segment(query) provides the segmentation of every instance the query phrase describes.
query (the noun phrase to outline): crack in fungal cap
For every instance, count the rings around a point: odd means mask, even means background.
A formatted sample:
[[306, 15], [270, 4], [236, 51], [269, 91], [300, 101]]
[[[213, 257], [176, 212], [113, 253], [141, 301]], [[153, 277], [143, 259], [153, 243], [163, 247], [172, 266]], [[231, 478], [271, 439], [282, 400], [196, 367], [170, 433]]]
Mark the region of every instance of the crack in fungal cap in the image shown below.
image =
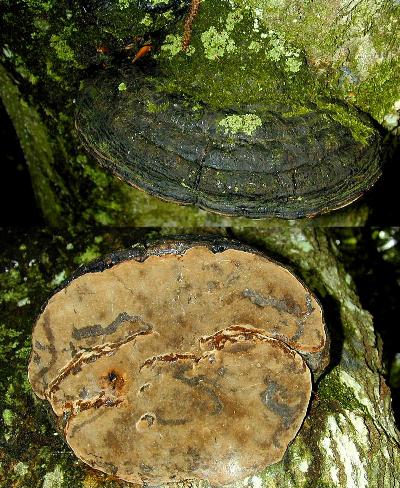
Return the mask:
[[38, 319], [33, 332], [33, 347], [28, 376], [35, 392], [40, 398], [48, 400], [69, 445], [80, 459], [95, 468], [129, 482], [153, 484], [193, 479], [206, 479], [215, 484], [223, 484], [246, 477], [281, 459], [303, 422], [311, 395], [312, 373], [320, 374], [328, 362], [328, 346], [321, 308], [313, 295], [290, 271], [254, 250], [234, 245], [217, 248], [206, 242], [168, 242], [134, 255], [127, 252], [116, 253], [73, 279], [51, 297]]
[[[255, 105], [217, 110], [184, 97], [163, 92], [153, 77], [144, 75], [138, 68], [116, 70], [108, 70], [89, 83], [78, 98], [76, 117], [76, 126], [85, 146], [102, 165], [126, 182], [161, 198], [185, 204], [192, 204], [218, 213], [256, 218], [271, 216], [286, 218], [296, 218], [315, 215], [342, 207], [357, 199], [374, 184], [381, 174], [382, 152], [380, 135], [369, 118], [350, 106], [344, 109], [354, 118], [368, 135], [364, 141], [356, 137], [348, 126], [342, 124], [337, 119], [334, 108], [343, 107], [340, 102], [327, 104], [324, 110], [311, 105], [304, 114], [287, 114], [288, 110]], [[127, 88], [123, 91], [117, 90], [121, 83]]]

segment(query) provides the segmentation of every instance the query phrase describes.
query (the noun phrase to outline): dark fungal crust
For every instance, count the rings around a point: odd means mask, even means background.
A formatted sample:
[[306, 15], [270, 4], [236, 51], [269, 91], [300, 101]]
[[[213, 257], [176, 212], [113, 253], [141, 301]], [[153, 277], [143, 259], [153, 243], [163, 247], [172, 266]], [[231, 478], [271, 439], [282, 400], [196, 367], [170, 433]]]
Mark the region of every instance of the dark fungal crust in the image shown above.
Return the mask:
[[[77, 103], [76, 127], [86, 147], [102, 165], [129, 184], [161, 198], [185, 204], [192, 204], [222, 214], [260, 218], [268, 216], [287, 218], [309, 217], [345, 206], [358, 198], [374, 184], [381, 174], [381, 150], [380, 135], [367, 116], [347, 106], [346, 108], [370, 134], [368, 141], [361, 143], [354, 138], [349, 128], [336, 121], [334, 113], [311, 106], [306, 114], [289, 116], [257, 106], [240, 107], [223, 112], [197, 104], [189, 99], [170, 95], [157, 90], [154, 82], [136, 68], [103, 73], [84, 89]], [[220, 123], [228, 117], [249, 117], [256, 117], [257, 122], [252, 133], [239, 132], [233, 133]], [[125, 83], [126, 91], [118, 91], [118, 84]]]
[[[303, 357], [281, 336], [256, 319], [269, 306], [269, 314], [279, 316], [294, 333], [296, 320], [310, 312], [306, 296], [310, 296], [316, 321], [311, 324], [325, 334], [317, 302], [286, 269], [247, 247], [224, 240], [207, 240], [163, 241], [136, 249], [113, 254], [81, 271], [50, 299], [35, 326], [33, 343], [40, 360], [31, 362], [29, 377], [36, 394], [50, 401], [67, 441], [79, 458], [95, 468], [130, 482], [151, 484], [192, 479], [207, 479], [214, 484], [226, 483], [253, 474], [267, 465], [279, 461], [300, 427], [306, 412], [311, 392], [311, 373]], [[235, 296], [253, 311], [254, 323], [235, 324]], [[259, 289], [269, 278], [273, 281], [262, 290], [263, 296], [270, 295], [262, 307], [242, 296], [245, 288]], [[327, 351], [325, 340], [317, 347], [318, 337], [304, 335], [302, 349]], [[47, 375], [43, 382], [38, 374], [53, 354], [55, 375]], [[46, 327], [54, 331], [52, 345], [47, 344]], [[185, 307], [186, 323], [175, 313]], [[285, 302], [281, 301], [280, 278], [283, 282]], [[148, 298], [160, 310], [151, 312]], [[136, 446], [127, 452], [121, 446]]]

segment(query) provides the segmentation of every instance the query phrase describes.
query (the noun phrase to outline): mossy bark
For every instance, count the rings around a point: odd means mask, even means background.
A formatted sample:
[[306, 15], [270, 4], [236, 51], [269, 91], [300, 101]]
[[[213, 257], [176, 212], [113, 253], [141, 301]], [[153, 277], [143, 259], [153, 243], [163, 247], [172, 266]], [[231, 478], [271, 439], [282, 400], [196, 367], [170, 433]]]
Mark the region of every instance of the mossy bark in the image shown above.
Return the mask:
[[[164, 89], [189, 95], [218, 107], [227, 107], [234, 103], [289, 103], [295, 113], [302, 113], [304, 100], [311, 100], [319, 107], [327, 106], [325, 98], [339, 99], [360, 109], [391, 130], [398, 126], [400, 95], [397, 77], [399, 66], [399, 31], [400, 5], [396, 2], [374, 2], [365, 0], [342, 7], [339, 2], [296, 2], [288, 1], [236, 2], [204, 0], [194, 24], [191, 43], [186, 54], [181, 49], [186, 0], [163, 2], [141, 2], [147, 9], [138, 8], [138, 1], [88, 2], [44, 0], [0, 0], [3, 17], [1, 63], [3, 67], [1, 96], [15, 127], [30, 170], [35, 194], [47, 222], [53, 226], [81, 222], [104, 225], [199, 225], [222, 226], [238, 225], [275, 226], [278, 220], [265, 219], [255, 223], [248, 219], [229, 218], [153, 198], [118, 181], [104, 171], [88, 156], [76, 136], [74, 128], [74, 104], [81, 82], [96, 71], [115, 64], [128, 63], [125, 47], [133, 42], [133, 52], [150, 39], [154, 46], [151, 56], [139, 63], [157, 63], [161, 71]], [[304, 225], [363, 225], [368, 215], [368, 204], [353, 204], [350, 208], [310, 221], [304, 221]], [[365, 137], [355, 119], [339, 108], [336, 119], [350, 127], [355, 137], [361, 140]]]
[[[394, 488], [400, 478], [400, 439], [393, 417], [390, 394], [382, 375], [381, 341], [374, 330], [373, 317], [361, 307], [352, 278], [341, 261], [342, 253], [335, 243], [337, 232], [293, 226], [285, 229], [254, 230], [242, 227], [214, 231], [220, 236], [234, 238], [254, 246], [287, 265], [304, 281], [321, 300], [331, 338], [331, 361], [327, 371], [314, 385], [314, 392], [308, 414], [300, 431], [281, 462], [236, 485], [240, 487], [348, 488]], [[27, 381], [26, 369], [30, 351], [30, 335], [35, 316], [48, 296], [78, 265], [117, 249], [129, 247], [137, 242], [166, 236], [166, 232], [159, 229], [93, 231], [83, 234], [51, 235], [47, 233], [9, 234], [3, 233], [1, 237], [9, 249], [1, 255], [2, 276], [1, 306], [3, 311], [0, 332], [0, 357], [1, 361], [0, 406], [2, 417], [0, 432], [0, 487], [89, 488], [119, 487], [128, 485], [95, 472], [77, 460], [57, 433], [42, 402], [36, 400]], [[176, 234], [211, 234], [211, 229], [176, 229]]]

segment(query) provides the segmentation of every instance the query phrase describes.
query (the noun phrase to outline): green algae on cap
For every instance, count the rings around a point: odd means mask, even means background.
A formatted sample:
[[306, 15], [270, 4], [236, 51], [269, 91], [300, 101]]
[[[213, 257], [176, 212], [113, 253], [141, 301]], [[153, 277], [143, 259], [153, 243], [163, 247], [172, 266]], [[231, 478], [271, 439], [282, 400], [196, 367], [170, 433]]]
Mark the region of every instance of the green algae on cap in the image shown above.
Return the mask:
[[[300, 113], [281, 106], [270, 109], [260, 103], [217, 110], [184, 96], [165, 92], [157, 82], [157, 77], [146, 76], [136, 67], [101, 73], [94, 81], [88, 82], [77, 103], [76, 126], [85, 146], [101, 164], [128, 183], [164, 199], [186, 204], [194, 204], [202, 208], [224, 214], [257, 218], [272, 216], [286, 218], [312, 216], [345, 206], [359, 197], [374, 184], [381, 174], [381, 152], [380, 135], [369, 118], [355, 109], [334, 101], [318, 106], [312, 104]], [[357, 132], [351, 129], [344, 119], [346, 113], [357, 125]], [[123, 92], [115, 88], [121, 85], [127, 88]], [[148, 107], [161, 107], [149, 111]]]
[[305, 417], [311, 393], [311, 371], [319, 374], [328, 362], [328, 343], [320, 305], [314, 296], [290, 271], [250, 248], [228, 242], [192, 241], [168, 241], [140, 250], [123, 251], [111, 255], [81, 271], [50, 298], [36, 323], [33, 333], [33, 348], [29, 369], [29, 378], [36, 395], [49, 401], [67, 441], [77, 456], [90, 466], [121, 479], [135, 483], [154, 484], [195, 479], [207, 480], [218, 485], [242, 479], [280, 460], [299, 429]]

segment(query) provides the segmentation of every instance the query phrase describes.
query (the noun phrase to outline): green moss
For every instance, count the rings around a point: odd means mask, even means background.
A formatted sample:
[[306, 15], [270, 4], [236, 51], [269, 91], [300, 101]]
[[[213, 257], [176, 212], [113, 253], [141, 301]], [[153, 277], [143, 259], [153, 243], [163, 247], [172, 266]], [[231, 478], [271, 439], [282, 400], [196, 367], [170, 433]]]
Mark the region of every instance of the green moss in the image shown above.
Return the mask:
[[93, 166], [93, 162], [89, 163], [86, 155], [78, 155], [77, 158], [78, 163], [82, 166], [84, 175], [89, 177], [95, 184], [97, 188], [102, 188], [106, 187], [109, 183], [109, 175], [102, 170], [102, 169], [97, 166]]
[[340, 378], [337, 370], [334, 370], [322, 379], [318, 386], [318, 396], [323, 400], [336, 403], [338, 407], [352, 411], [364, 411], [366, 408], [355, 399], [352, 389], [345, 385]]
[[[204, 2], [193, 27], [191, 45], [196, 51], [190, 58], [184, 56], [176, 56], [180, 51], [181, 26], [176, 27], [179, 31], [179, 40], [176, 44], [175, 57], [167, 56], [162, 47], [159, 59], [166, 78], [159, 80], [165, 90], [173, 92], [182, 91], [193, 97], [217, 108], [224, 108], [237, 105], [255, 103], [275, 106], [281, 103], [286, 105], [298, 96], [305, 99], [310, 99], [309, 93], [305, 93], [304, 84], [311, 94], [315, 92], [314, 83], [309, 80], [309, 74], [297, 47], [276, 34], [260, 28], [257, 33], [253, 29], [255, 20], [251, 10], [232, 8], [225, 2], [219, 2], [211, 6], [208, 2]], [[270, 56], [268, 51], [274, 48], [269, 42], [274, 39], [281, 42], [282, 56], [277, 60]], [[223, 64], [217, 61], [223, 57]]]
[[150, 0], [151, 4], [154, 6], [162, 4], [165, 4], [169, 1], [167, 0]]
[[53, 80], [61, 84], [65, 85], [65, 82], [62, 76], [56, 73], [56, 71], [54, 71], [54, 67], [53, 63], [49, 60], [47, 60], [46, 63], [46, 74]]
[[64, 184], [54, 168], [54, 149], [55, 143], [51, 141], [47, 129], [35, 108], [27, 104], [21, 95], [17, 86], [0, 64], [0, 96], [12, 121], [29, 167], [33, 187], [40, 206], [48, 222], [57, 227], [68, 220], [66, 209], [61, 206], [61, 196], [65, 194], [65, 188]]
[[122, 92], [127, 90], [127, 87], [125, 83], [123, 82], [121, 82], [118, 86], [118, 90]]
[[151, 100], [148, 100], [146, 104], [146, 111], [149, 113], [159, 113], [163, 112], [169, 107], [169, 103], [167, 102], [158, 104]]
[[66, 62], [70, 62], [75, 60], [75, 55], [73, 49], [68, 45], [67, 41], [59, 36], [60, 35], [53, 34], [50, 39], [50, 44], [53, 49], [55, 49], [58, 58], [62, 61]]
[[[4, 324], [0, 324], [0, 358], [5, 358], [7, 354], [11, 352], [14, 353], [17, 348], [20, 347], [20, 339], [23, 332], [12, 329], [8, 327]], [[14, 290], [10, 290], [11, 293]]]
[[22, 57], [14, 52], [10, 48], [6, 43], [3, 47], [3, 52], [4, 56], [14, 64], [15, 69], [17, 73], [25, 79], [29, 81], [34, 86], [39, 80], [38, 76], [35, 75], [27, 66], [25, 62]]
[[150, 27], [152, 25], [153, 21], [153, 20], [150, 14], [146, 14], [140, 22], [142, 24], [146, 26], [146, 27]]
[[[86, 75], [80, 72], [81, 66], [91, 73], [103, 64], [107, 67], [121, 60], [124, 46], [136, 35], [154, 39], [155, 54], [162, 43], [157, 62], [161, 71], [160, 82], [171, 92], [191, 95], [195, 103], [201, 101], [223, 110], [254, 103], [261, 107], [283, 110], [289, 115], [299, 113], [308, 101], [315, 102], [319, 97], [340, 98], [359, 106], [381, 121], [385, 118], [393, 125], [398, 115], [392, 111], [394, 102], [400, 99], [399, 85], [396, 81], [398, 69], [398, 7], [388, 3], [379, 9], [372, 8], [371, 0], [358, 3], [351, 15], [344, 22], [332, 23], [331, 18], [339, 18], [338, 3], [319, 0], [297, 3], [280, 0], [241, 0], [216, 2], [204, 0], [193, 25], [193, 33], [188, 56], [183, 53], [181, 47], [185, 10], [171, 9], [161, 14], [145, 12], [137, 8], [138, 1], [102, 2], [94, 9], [92, 23], [77, 3], [39, 0], [22, 0], [18, 4], [21, 20], [15, 23], [15, 15], [7, 14], [3, 57], [8, 67], [12, 64], [12, 77], [22, 82], [19, 87], [26, 90], [26, 81], [30, 83], [25, 107], [15, 104], [13, 122], [17, 121], [18, 130], [40, 204], [46, 220], [55, 226], [77, 219], [103, 225], [146, 224], [145, 216], [153, 223], [171, 222], [223, 223], [229, 225], [233, 220], [206, 214], [192, 207], [180, 207], [147, 197], [123, 185], [101, 172], [89, 174], [74, 159], [74, 151], [80, 151], [74, 138], [72, 101], [76, 96], [79, 83]], [[352, 129], [356, 137], [364, 143], [368, 140], [368, 131], [354, 125], [357, 121], [342, 113], [335, 116]], [[72, 119], [61, 122], [56, 115], [60, 110]], [[68, 140], [65, 148], [57, 148], [60, 139]], [[0, 92], [10, 93], [1, 79]], [[101, 46], [108, 49], [106, 54], [95, 51]], [[344, 68], [357, 76], [356, 83]], [[366, 37], [363, 33], [364, 27], [368, 27]], [[380, 63], [375, 63], [376, 52]]]
[[47, 20], [39, 16], [34, 18], [34, 24], [35, 30], [32, 34], [32, 38], [35, 38], [44, 36], [49, 29], [50, 28], [50, 24]]
[[283, 112], [282, 115], [284, 117], [291, 118], [297, 116], [301, 116], [311, 112], [310, 108], [300, 104], [295, 104], [295, 105], [291, 107], [291, 110]]
[[358, 113], [356, 113], [349, 107], [342, 105], [335, 104], [322, 101], [317, 101], [318, 106], [322, 109], [327, 109], [334, 120], [335, 120], [344, 126], [349, 128], [355, 140], [359, 142], [363, 145], [368, 145], [371, 136], [376, 132], [372, 125], [368, 125], [362, 120], [360, 120]]
[[323, 481], [318, 481], [316, 486], [314, 481], [305, 484], [304, 488], [337, 488], [337, 485], [332, 483], [330, 483]]
[[53, 7], [56, 2], [53, 0], [23, 0], [24, 3], [30, 8], [36, 11], [38, 11], [49, 12]]
[[27, 297], [28, 288], [21, 275], [17, 268], [13, 268], [11, 269], [7, 269], [2, 275], [3, 285], [6, 290], [2, 294], [0, 297], [0, 303], [11, 303], [18, 304], [19, 302]]
[[86, 264], [100, 257], [101, 254], [98, 246], [96, 243], [89, 245], [84, 252], [75, 257], [74, 261], [79, 265]]
[[99, 210], [99, 211], [93, 213], [94, 217], [94, 220], [99, 224], [105, 226], [109, 226], [115, 224], [115, 220], [107, 211], [103, 210]]

